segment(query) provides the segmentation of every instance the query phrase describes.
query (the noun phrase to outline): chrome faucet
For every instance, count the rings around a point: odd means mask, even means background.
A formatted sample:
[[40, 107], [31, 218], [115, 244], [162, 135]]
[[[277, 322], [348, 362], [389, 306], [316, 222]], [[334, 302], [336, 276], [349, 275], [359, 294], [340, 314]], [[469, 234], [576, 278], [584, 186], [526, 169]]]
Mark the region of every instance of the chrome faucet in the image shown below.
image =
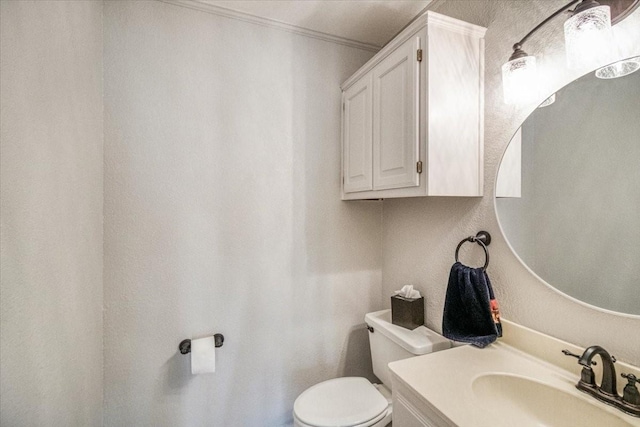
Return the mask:
[[[605, 349], [599, 346], [591, 346], [585, 350], [581, 357], [566, 350], [561, 351], [566, 355], [578, 358], [578, 363], [582, 366], [581, 377], [575, 387], [584, 392], [607, 404], [611, 405], [633, 416], [640, 417], [640, 395], [635, 384], [640, 382], [633, 374], [621, 374], [629, 382], [624, 390], [623, 397], [619, 396], [617, 391], [616, 370], [614, 364], [616, 361], [615, 357], [611, 356]], [[591, 367], [597, 363], [591, 359], [598, 355], [602, 358], [602, 380], [599, 387], [595, 381], [595, 375]]]

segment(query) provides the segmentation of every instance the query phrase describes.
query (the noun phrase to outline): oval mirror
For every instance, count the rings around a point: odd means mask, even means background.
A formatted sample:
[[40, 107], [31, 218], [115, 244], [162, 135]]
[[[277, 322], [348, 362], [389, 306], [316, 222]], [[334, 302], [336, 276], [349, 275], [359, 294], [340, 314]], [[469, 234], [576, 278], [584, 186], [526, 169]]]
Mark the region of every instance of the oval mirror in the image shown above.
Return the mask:
[[526, 265], [542, 279], [565, 294], [592, 305], [617, 312], [640, 315], [640, 72], [634, 72], [623, 77], [611, 79], [597, 78], [592, 72], [567, 85], [555, 94], [555, 101], [537, 109], [527, 118], [510, 143], [501, 163], [496, 189], [498, 218], [510, 245]]

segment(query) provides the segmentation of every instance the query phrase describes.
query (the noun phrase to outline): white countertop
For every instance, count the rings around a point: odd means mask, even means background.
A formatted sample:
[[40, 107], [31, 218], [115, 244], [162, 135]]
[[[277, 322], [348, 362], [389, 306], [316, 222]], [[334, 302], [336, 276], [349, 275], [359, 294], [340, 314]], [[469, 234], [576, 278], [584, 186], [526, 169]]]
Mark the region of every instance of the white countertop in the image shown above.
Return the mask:
[[[581, 368], [576, 360], [562, 355], [559, 351], [564, 347], [581, 354], [574, 346], [508, 322], [504, 332], [511, 335], [511, 339], [500, 340], [482, 350], [470, 345], [394, 362], [389, 365], [395, 381], [399, 381], [411, 389], [428, 405], [435, 407], [447, 420], [460, 427], [468, 427], [510, 425], [517, 420], [518, 427], [547, 425], [543, 420], [527, 417], [519, 418], [522, 411], [518, 402], [501, 407], [498, 415], [493, 404], [498, 397], [488, 395], [481, 386], [482, 380], [474, 381], [480, 377], [489, 374], [506, 376], [517, 382], [521, 378], [533, 382], [534, 390], [540, 390], [537, 383], [550, 388], [556, 399], [538, 403], [549, 407], [549, 416], [554, 418], [554, 411], [563, 411], [565, 392], [571, 400], [581, 405], [580, 399], [621, 420], [621, 425], [640, 426], [640, 419], [623, 413], [617, 409], [600, 402], [575, 388]], [[603, 424], [598, 410], [594, 413], [575, 411], [575, 425], [565, 427], [597, 425], [603, 426], [611, 423]], [[535, 356], [507, 343], [517, 344], [523, 338], [522, 333], [539, 335], [529, 337], [525, 342], [535, 342], [540, 353]], [[621, 372], [637, 372], [637, 368], [616, 362], [619, 390], [627, 383], [619, 376]], [[505, 389], [495, 392], [510, 398], [506, 393], [519, 394]], [[596, 380], [599, 384], [601, 376], [597, 372]], [[534, 391], [531, 398], [539, 399]], [[604, 414], [605, 420], [609, 415]]]

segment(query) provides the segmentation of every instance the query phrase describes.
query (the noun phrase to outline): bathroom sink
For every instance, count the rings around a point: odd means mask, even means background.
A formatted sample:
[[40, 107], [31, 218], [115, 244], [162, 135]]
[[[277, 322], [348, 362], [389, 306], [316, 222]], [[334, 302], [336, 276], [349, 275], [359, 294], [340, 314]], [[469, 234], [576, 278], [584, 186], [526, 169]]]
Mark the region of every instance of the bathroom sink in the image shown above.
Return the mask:
[[[467, 345], [426, 355], [389, 363], [394, 390], [394, 421], [409, 419], [415, 412], [430, 423], [414, 424], [440, 427], [640, 427], [640, 417], [634, 417], [600, 401], [576, 388], [582, 368], [574, 358], [568, 358], [562, 350], [566, 349], [580, 355], [584, 350], [574, 345], [529, 329], [503, 319], [503, 338], [483, 349]], [[623, 372], [640, 376], [640, 368], [619, 361], [615, 364], [618, 375]], [[594, 368], [597, 383], [601, 381], [601, 363]], [[618, 381], [617, 391], [620, 396], [626, 381]], [[405, 421], [397, 425], [415, 425]]]
[[481, 404], [491, 412], [493, 421], [498, 425], [524, 425], [554, 427], [597, 425], [611, 427], [631, 427], [632, 425], [615, 415], [605, 411], [588, 401], [588, 397], [568, 392], [524, 376], [500, 373], [488, 373], [479, 376], [474, 379], [471, 386], [474, 394]]

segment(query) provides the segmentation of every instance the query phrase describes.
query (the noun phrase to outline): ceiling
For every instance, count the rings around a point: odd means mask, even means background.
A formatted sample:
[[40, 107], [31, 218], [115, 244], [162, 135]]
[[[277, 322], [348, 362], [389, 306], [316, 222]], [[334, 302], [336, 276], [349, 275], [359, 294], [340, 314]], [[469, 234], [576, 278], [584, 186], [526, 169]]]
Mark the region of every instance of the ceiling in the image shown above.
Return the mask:
[[309, 0], [197, 0], [201, 3], [299, 27], [309, 30], [374, 46], [380, 47], [385, 44], [434, 0]]

